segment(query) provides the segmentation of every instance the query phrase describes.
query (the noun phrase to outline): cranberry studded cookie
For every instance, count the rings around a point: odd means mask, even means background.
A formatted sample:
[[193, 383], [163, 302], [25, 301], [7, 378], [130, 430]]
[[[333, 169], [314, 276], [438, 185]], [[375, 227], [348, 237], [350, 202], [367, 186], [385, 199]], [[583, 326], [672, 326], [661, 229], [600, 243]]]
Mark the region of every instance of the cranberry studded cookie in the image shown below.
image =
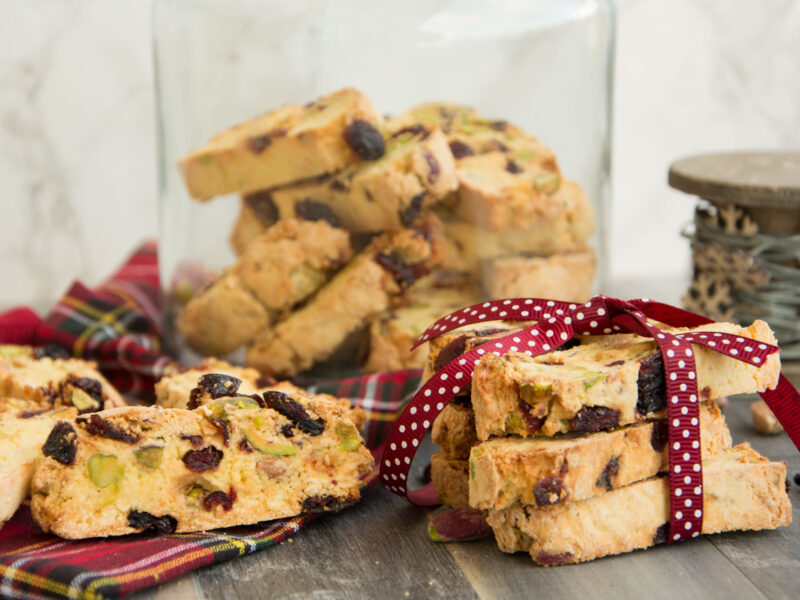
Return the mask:
[[71, 358], [68, 352], [59, 346], [46, 346], [39, 348], [24, 346], [5, 345], [0, 347], [0, 397], [17, 398], [32, 402], [41, 409], [65, 406], [74, 406], [81, 412], [93, 412], [112, 407], [125, 406], [125, 401], [117, 391], [99, 372], [94, 362]]
[[287, 105], [235, 126], [214, 136], [207, 144], [183, 158], [179, 163], [191, 197], [203, 200], [227, 193], [256, 191], [336, 172], [348, 165], [363, 160], [374, 160], [383, 156], [385, 144], [380, 130], [381, 120], [365, 95], [353, 89], [346, 88], [323, 97], [304, 106]]
[[3, 490], [0, 496], [0, 529], [4, 522], [12, 517], [29, 492], [35, 462], [41, 455], [41, 448], [51, 430], [59, 419], [71, 419], [77, 416], [77, 410], [72, 407], [57, 408], [52, 410], [41, 409], [38, 404], [18, 399], [0, 398], [0, 480], [3, 484]]
[[439, 260], [437, 233], [432, 230], [433, 224], [427, 223], [422, 230], [404, 230], [379, 236], [349, 264], [332, 278], [309, 302], [257, 338], [247, 351], [246, 364], [276, 377], [290, 377], [331, 356], [347, 337], [387, 309], [392, 299], [400, 294], [418, 279], [428, 273], [432, 265]]
[[[532, 357], [514, 351], [502, 357], [488, 351], [474, 370], [471, 399], [475, 413], [477, 436], [483, 441], [494, 435], [547, 436], [567, 432], [592, 432], [612, 429], [664, 414], [666, 403], [666, 384], [662, 358], [655, 342], [622, 337], [617, 343], [609, 335], [607, 340], [582, 344], [569, 349]], [[732, 394], [761, 392], [776, 385], [781, 371], [778, 353], [773, 354], [759, 367], [739, 361], [700, 346], [694, 346], [700, 400], [708, 400]], [[748, 329], [729, 323], [714, 323], [695, 328], [673, 331], [720, 331], [772, 344], [777, 342], [765, 321], [755, 321]]]
[[[505, 552], [528, 552], [536, 563], [547, 566], [582, 562], [596, 558], [649, 547], [667, 541], [670, 517], [668, 477], [662, 475], [635, 483], [588, 499], [545, 507], [514, 505], [501, 510], [490, 510], [487, 520], [493, 530], [500, 549]], [[790, 524], [792, 511], [786, 488], [786, 464], [779, 462], [771, 462], [754, 451], [746, 443], [703, 458], [703, 506], [687, 504], [687, 510], [702, 510], [704, 535], [726, 531], [771, 529]]]
[[323, 221], [308, 221], [289, 219], [275, 224], [254, 240], [234, 264], [211, 286], [190, 300], [178, 316], [177, 327], [192, 348], [203, 354], [224, 355], [249, 342], [296, 304], [307, 298], [326, 282], [330, 275], [350, 258], [352, 252], [347, 232], [333, 227]]
[[372, 469], [373, 459], [341, 404], [320, 398], [309, 400], [269, 390], [256, 396], [220, 396], [194, 410], [130, 407], [57, 423], [44, 445], [45, 458], [37, 465], [33, 478], [31, 508], [35, 521], [45, 530], [70, 539], [127, 534], [150, 530], [161, 532], [185, 532], [248, 524], [310, 512], [337, 510], [358, 501], [363, 479]]

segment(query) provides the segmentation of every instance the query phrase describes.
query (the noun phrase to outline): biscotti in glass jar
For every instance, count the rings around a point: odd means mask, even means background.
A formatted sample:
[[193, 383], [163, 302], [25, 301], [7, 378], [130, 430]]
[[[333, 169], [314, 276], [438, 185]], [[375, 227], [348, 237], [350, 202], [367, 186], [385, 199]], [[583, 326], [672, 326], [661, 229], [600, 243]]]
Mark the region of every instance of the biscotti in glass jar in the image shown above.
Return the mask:
[[611, 1], [569, 0], [414, 0], [395, 4], [362, 0], [228, 0], [157, 0], [154, 11], [161, 177], [160, 259], [162, 284], [168, 301], [165, 330], [176, 354], [189, 363], [203, 356], [231, 357], [274, 377], [316, 377], [334, 372], [383, 371], [422, 366], [424, 349], [411, 351], [412, 341], [434, 320], [454, 310], [490, 298], [527, 296], [574, 301], [586, 300], [604, 279], [609, 168], [609, 142], [613, 13]]

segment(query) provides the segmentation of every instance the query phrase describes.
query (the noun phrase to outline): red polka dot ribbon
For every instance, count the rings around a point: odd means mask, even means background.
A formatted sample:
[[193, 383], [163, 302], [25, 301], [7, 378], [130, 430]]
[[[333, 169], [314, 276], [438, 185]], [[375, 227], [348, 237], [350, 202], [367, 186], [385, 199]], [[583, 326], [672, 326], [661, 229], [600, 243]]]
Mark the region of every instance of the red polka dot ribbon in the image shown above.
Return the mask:
[[[486, 354], [504, 355], [509, 352], [520, 352], [533, 356], [553, 350], [576, 335], [597, 335], [629, 332], [654, 338], [661, 352], [665, 369], [667, 402], [670, 502], [670, 542], [697, 536], [702, 531], [703, 483], [700, 453], [699, 404], [693, 343], [753, 365], [762, 365], [779, 347], [740, 336], [719, 332], [691, 332], [674, 334], [657, 328], [648, 319], [676, 327], [694, 327], [714, 321], [676, 307], [646, 299], [625, 301], [598, 295], [583, 305], [544, 299], [518, 298], [486, 302], [467, 307], [440, 319], [425, 331], [415, 343], [414, 348], [444, 333], [465, 325], [494, 320], [519, 321], [536, 321], [534, 325], [518, 330], [479, 346], [455, 358], [434, 374], [418, 391], [395, 422], [381, 460], [381, 482], [388, 489], [416, 504], [432, 505], [438, 502], [431, 485], [410, 492], [407, 487], [409, 469], [420, 442], [436, 417], [455, 396], [470, 387], [474, 368]], [[761, 394], [796, 445], [800, 449], [800, 395], [782, 375], [777, 387]]]

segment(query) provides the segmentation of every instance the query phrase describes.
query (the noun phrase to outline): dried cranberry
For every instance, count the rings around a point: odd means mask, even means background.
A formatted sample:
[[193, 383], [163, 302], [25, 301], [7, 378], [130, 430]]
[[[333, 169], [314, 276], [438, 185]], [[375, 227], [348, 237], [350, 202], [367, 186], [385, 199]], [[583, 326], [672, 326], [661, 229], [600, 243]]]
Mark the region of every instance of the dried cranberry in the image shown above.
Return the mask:
[[508, 159], [506, 163], [505, 170], [512, 174], [517, 174], [522, 172], [523, 170], [514, 160]]
[[174, 517], [167, 515], [157, 517], [149, 513], [133, 509], [128, 512], [128, 523], [129, 527], [143, 531], [148, 530], [152, 530], [159, 533], [174, 533], [177, 527], [177, 521]]
[[322, 203], [307, 198], [301, 200], [296, 203], [294, 208], [296, 216], [307, 221], [324, 221], [334, 227], [340, 227], [340, 220], [330, 207]]
[[87, 417], [80, 417], [76, 419], [76, 423], [81, 424], [88, 433], [102, 437], [130, 444], [136, 444], [140, 439], [140, 435], [125, 431], [99, 416], [98, 414], [92, 414]]
[[[205, 510], [210, 512], [216, 504], [217, 505], [221, 506], [226, 512], [231, 510], [235, 499], [235, 490], [232, 498], [231, 495], [221, 491], [215, 491], [205, 496], [202, 503]], [[232, 487], [230, 491], [234, 491]]]
[[424, 156], [429, 168], [429, 172], [427, 180], [430, 184], [433, 184], [439, 176], [441, 172], [441, 168], [439, 162], [429, 151], [425, 150], [423, 153]]
[[294, 430], [293, 432], [294, 425], [291, 423], [285, 424], [280, 428], [280, 434], [288, 438], [294, 437]]
[[263, 395], [266, 405], [287, 418], [298, 428], [302, 431], [310, 435], [315, 436], [322, 434], [325, 429], [325, 422], [321, 419], [315, 419], [310, 416], [302, 405], [284, 393], [273, 390], [267, 390]]
[[261, 191], [246, 195], [243, 200], [255, 215], [262, 225], [270, 225], [276, 222], [279, 217], [279, 211], [269, 191]]
[[540, 564], [548, 566], [567, 564], [573, 556], [571, 552], [567, 552], [556, 554], [552, 554], [544, 552], [540, 552], [536, 557], [536, 561]]
[[622, 360], [613, 361], [605, 365], [606, 367], [610, 367], [622, 365], [625, 363], [625, 360], [621, 359]]
[[652, 423], [651, 446], [655, 451], [660, 452], [664, 449], [668, 441], [668, 428], [666, 420], [659, 420]]
[[[263, 388], [275, 385], [277, 381], [273, 376], [261, 374], [256, 381], [256, 386], [259, 388]], [[257, 398], [258, 397], [255, 393], [253, 396]]]
[[188, 450], [182, 459], [188, 469], [196, 473], [200, 473], [214, 469], [218, 466], [223, 456], [223, 452], [212, 445], [198, 450]]
[[103, 390], [102, 385], [99, 381], [88, 377], [78, 377], [70, 373], [62, 386], [62, 394], [67, 384], [81, 390], [91, 397], [96, 402], [95, 406], [85, 408], [79, 411], [80, 414], [100, 411], [104, 409], [104, 399], [102, 394]]
[[401, 257], [390, 253], [383, 253], [376, 255], [374, 260], [392, 275], [398, 285], [402, 288], [406, 288], [412, 284], [419, 278], [427, 274], [429, 270], [424, 264], [410, 265]]
[[49, 412], [49, 409], [45, 408], [45, 409], [29, 411], [23, 411], [18, 413], [17, 417], [21, 419], [25, 419], [32, 418], [39, 415]]
[[229, 426], [227, 422], [221, 419], [215, 418], [209, 418], [209, 422], [220, 432], [223, 437], [223, 442], [226, 447], [229, 445], [230, 435], [230, 431]]
[[385, 145], [383, 137], [379, 130], [373, 125], [367, 121], [361, 119], [357, 119], [348, 125], [343, 134], [344, 140], [353, 151], [365, 160], [375, 160], [383, 156], [385, 149]]
[[71, 353], [62, 346], [52, 343], [36, 348], [33, 351], [33, 355], [35, 359], [47, 358], [65, 360], [71, 358]]
[[449, 143], [449, 146], [454, 158], [459, 159], [468, 156], [474, 155], [474, 151], [470, 146], [465, 143], [458, 140], [454, 140]]
[[425, 191], [424, 191], [412, 197], [407, 207], [400, 211], [399, 216], [401, 221], [404, 226], [408, 227], [412, 225], [419, 215], [421, 211], [426, 193]]
[[238, 444], [238, 449], [243, 452], [248, 453], [253, 452], [253, 448], [247, 439], [248, 438], [242, 437]]
[[198, 380], [197, 386], [190, 391], [190, 399], [195, 400], [207, 395], [212, 399], [217, 399], [223, 397], [235, 396], [241, 384], [241, 380], [230, 375], [215, 373], [202, 375]]
[[248, 139], [248, 146], [251, 151], [255, 154], [259, 154], [271, 145], [272, 137], [268, 134], [261, 134], [263, 135], [253, 136]]
[[668, 538], [669, 530], [669, 523], [667, 522], [658, 527], [653, 537], [653, 545], [663, 544], [667, 542]]
[[528, 434], [535, 434], [541, 427], [546, 419], [546, 416], [538, 417], [531, 414], [532, 406], [526, 402], [522, 398], [518, 398], [518, 407], [522, 415], [523, 420], [525, 423]]
[[638, 396], [636, 407], [638, 412], [643, 415], [662, 409], [666, 406], [666, 383], [663, 359], [659, 353], [654, 353], [641, 360], [637, 382]]
[[462, 335], [455, 338], [447, 344], [441, 349], [434, 362], [434, 370], [438, 371], [448, 364], [451, 361], [464, 353], [466, 349], [467, 335]]
[[68, 423], [64, 421], [59, 421], [53, 428], [50, 433], [42, 448], [43, 454], [48, 457], [52, 458], [63, 465], [73, 465], [77, 448], [76, 444], [77, 434], [74, 428]]
[[548, 477], [539, 481], [533, 488], [533, 493], [538, 506], [546, 506], [563, 502], [567, 495], [564, 489], [562, 477]]
[[302, 505], [302, 512], [317, 513], [328, 511], [339, 511], [355, 503], [357, 499], [349, 498], [338, 498], [328, 495], [326, 496], [315, 496], [305, 499]]
[[193, 447], [197, 448], [201, 447], [203, 442], [203, 438], [201, 435], [197, 435], [181, 434], [180, 439], [188, 441]]
[[508, 124], [506, 120], [496, 120], [489, 123], [490, 128], [496, 131], [501, 131], [499, 132], [505, 131]]
[[610, 430], [618, 427], [620, 411], [602, 406], [584, 406], [571, 421], [573, 431], [586, 432], [594, 432], [602, 430]]
[[711, 391], [709, 387], [707, 386], [700, 390], [700, 395], [702, 399], [710, 399], [711, 395]]
[[619, 470], [619, 457], [615, 456], [610, 459], [601, 473], [598, 477], [595, 483], [595, 486], [604, 488], [608, 491], [612, 490], [614, 486], [613, 484]]

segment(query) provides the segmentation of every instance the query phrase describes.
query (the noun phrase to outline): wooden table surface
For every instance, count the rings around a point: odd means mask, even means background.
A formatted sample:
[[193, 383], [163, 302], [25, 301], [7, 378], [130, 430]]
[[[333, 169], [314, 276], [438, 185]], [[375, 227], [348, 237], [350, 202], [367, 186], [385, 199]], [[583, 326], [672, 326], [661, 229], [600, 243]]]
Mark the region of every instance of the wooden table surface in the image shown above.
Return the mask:
[[[475, 542], [444, 544], [431, 542], [427, 535], [427, 510], [409, 504], [379, 487], [368, 490], [359, 504], [340, 513], [317, 519], [287, 542], [255, 554], [210, 567], [130, 597], [136, 600], [262, 599], [449, 598], [514, 598], [559, 599], [624, 598], [651, 600], [697, 597], [735, 599], [800, 598], [800, 488], [792, 483], [793, 526], [777, 530], [720, 534], [577, 565], [547, 568], [536, 566], [526, 554], [511, 555], [500, 552], [491, 538]], [[735, 442], [750, 441], [754, 448], [771, 459], [787, 461], [789, 480], [800, 471], [800, 454], [785, 434], [767, 438], [752, 430], [748, 397], [732, 400], [725, 414]]]

